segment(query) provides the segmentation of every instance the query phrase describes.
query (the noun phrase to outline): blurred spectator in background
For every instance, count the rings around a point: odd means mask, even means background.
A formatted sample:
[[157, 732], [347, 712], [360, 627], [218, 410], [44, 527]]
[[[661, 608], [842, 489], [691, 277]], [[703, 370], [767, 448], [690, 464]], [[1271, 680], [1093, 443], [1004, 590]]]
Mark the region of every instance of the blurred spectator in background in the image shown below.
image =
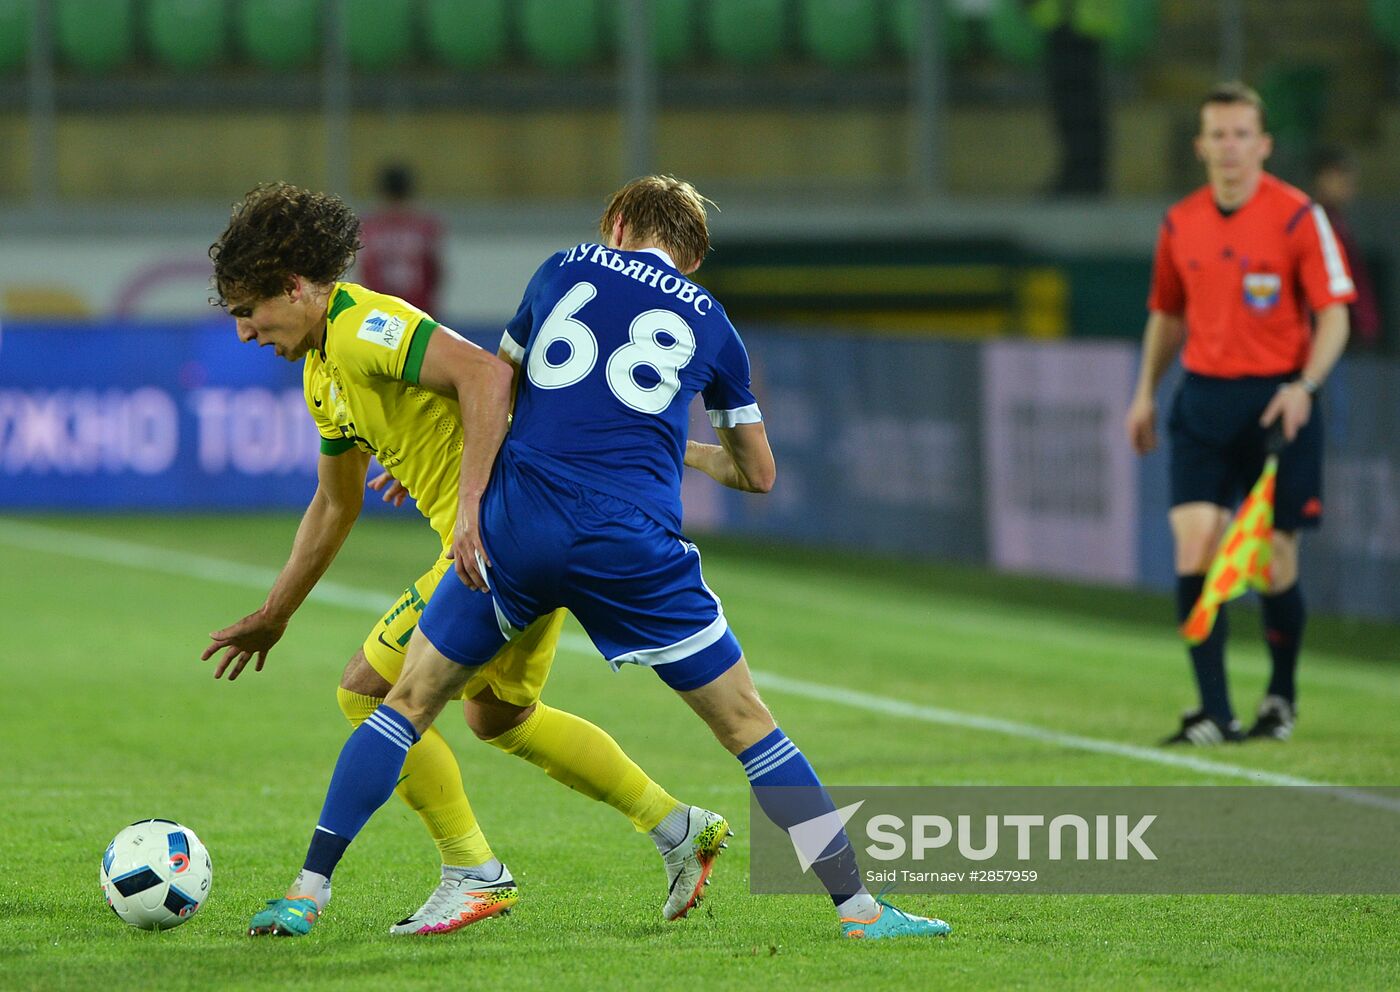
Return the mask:
[[1120, 14], [1121, 0], [1026, 0], [1032, 20], [1046, 35], [1045, 60], [1051, 107], [1060, 150], [1059, 170], [1049, 190], [1052, 194], [1099, 195], [1106, 190], [1107, 134], [1107, 105], [1105, 87], [1105, 40], [1112, 34]]
[[1324, 210], [1349, 264], [1356, 291], [1356, 299], [1350, 306], [1351, 335], [1349, 339], [1350, 351], [1377, 351], [1382, 345], [1380, 314], [1372, 280], [1365, 262], [1365, 257], [1347, 222], [1346, 213], [1356, 194], [1357, 184], [1354, 165], [1349, 155], [1339, 147], [1320, 151], [1315, 160], [1312, 175], [1312, 193], [1315, 200]]
[[380, 209], [364, 218], [361, 236], [365, 246], [359, 257], [359, 271], [362, 282], [376, 291], [400, 298], [426, 313], [439, 313], [438, 293], [443, 275], [442, 253], [443, 229], [439, 218], [413, 207], [414, 182], [412, 172], [403, 164], [390, 164], [380, 172], [378, 190], [383, 202]]

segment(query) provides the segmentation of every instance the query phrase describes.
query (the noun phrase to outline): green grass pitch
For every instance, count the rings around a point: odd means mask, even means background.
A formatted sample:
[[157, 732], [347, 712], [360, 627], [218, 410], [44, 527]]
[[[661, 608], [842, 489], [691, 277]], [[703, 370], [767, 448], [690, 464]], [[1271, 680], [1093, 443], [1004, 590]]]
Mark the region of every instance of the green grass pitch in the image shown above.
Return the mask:
[[[435, 553], [422, 521], [364, 520], [327, 578], [340, 599], [308, 602], [262, 672], [225, 685], [198, 658], [208, 633], [259, 604], [263, 572], [282, 563], [296, 522], [292, 517], [0, 518], [0, 594], [6, 703], [0, 726], [0, 989], [111, 989], [710, 988], [1372, 988], [1400, 987], [1400, 897], [896, 896], [902, 906], [948, 919], [956, 929], [947, 941], [841, 943], [829, 903], [817, 896], [754, 896], [747, 891], [747, 787], [739, 767], [651, 674], [631, 669], [613, 676], [601, 660], [573, 648], [560, 653], [545, 699], [597, 721], [675, 795], [726, 812], [739, 835], [718, 866], [709, 899], [686, 923], [662, 923], [663, 873], [653, 847], [612, 810], [564, 790], [532, 767], [474, 741], [453, 708], [439, 723], [456, 748], [482, 825], [523, 886], [517, 912], [442, 938], [390, 938], [386, 926], [418, 905], [436, 879], [435, 852], [415, 817], [394, 799], [368, 826], [337, 874], [335, 901], [309, 940], [248, 940], [242, 928], [263, 899], [280, 893], [299, 863], [346, 727], [333, 700], [338, 674], [377, 614]], [[1190, 700], [1186, 665], [1161, 598], [938, 568], [709, 542], [704, 563], [779, 720], [830, 784], [1240, 784], [1236, 770], [1214, 772], [861, 707], [870, 696], [1123, 744], [1152, 745]], [[1400, 784], [1400, 631], [1317, 621], [1301, 674], [1302, 720], [1291, 744], [1258, 743], [1203, 755], [1229, 766], [1359, 786]], [[211, 897], [193, 921], [164, 935], [133, 931], [104, 907], [96, 879], [103, 846], [123, 824], [152, 815], [189, 824], [211, 849], [215, 872]], [[1237, 707], [1252, 708], [1267, 667], [1254, 624], [1239, 616], [1231, 655]], [[857, 689], [867, 696], [824, 700], [821, 687]]]

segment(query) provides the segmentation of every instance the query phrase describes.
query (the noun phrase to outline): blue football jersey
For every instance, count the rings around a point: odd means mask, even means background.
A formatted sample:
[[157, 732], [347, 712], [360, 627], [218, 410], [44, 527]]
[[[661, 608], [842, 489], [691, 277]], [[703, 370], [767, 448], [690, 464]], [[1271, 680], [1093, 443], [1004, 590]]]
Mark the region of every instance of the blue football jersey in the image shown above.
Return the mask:
[[691, 400], [700, 392], [713, 425], [722, 429], [762, 419], [750, 387], [750, 364], [742, 342], [721, 306], [700, 287], [680, 274], [669, 257], [659, 250], [621, 251], [588, 242], [555, 254], [536, 271], [502, 339], [501, 349], [522, 367], [513, 424], [505, 444], [508, 456], [632, 503], [678, 534], [681, 522], [680, 485]]

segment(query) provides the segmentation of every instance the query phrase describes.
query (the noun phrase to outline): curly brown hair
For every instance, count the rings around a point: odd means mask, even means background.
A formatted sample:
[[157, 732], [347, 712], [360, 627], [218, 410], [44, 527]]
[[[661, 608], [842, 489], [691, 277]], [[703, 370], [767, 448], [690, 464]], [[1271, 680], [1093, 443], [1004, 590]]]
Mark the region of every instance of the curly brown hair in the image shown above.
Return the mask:
[[333, 283], [349, 268], [361, 248], [359, 219], [339, 197], [278, 182], [257, 185], [233, 208], [228, 226], [207, 252], [214, 266], [215, 305], [227, 306], [230, 301], [258, 301], [284, 292], [295, 275], [319, 284]]

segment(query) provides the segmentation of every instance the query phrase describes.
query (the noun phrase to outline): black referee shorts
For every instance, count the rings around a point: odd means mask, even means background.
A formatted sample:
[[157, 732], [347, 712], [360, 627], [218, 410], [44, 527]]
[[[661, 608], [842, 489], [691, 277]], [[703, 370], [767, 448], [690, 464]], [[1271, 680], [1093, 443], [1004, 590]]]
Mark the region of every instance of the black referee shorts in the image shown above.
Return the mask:
[[[1172, 505], [1203, 501], [1233, 509], [1258, 479], [1266, 457], [1266, 431], [1257, 421], [1280, 386], [1296, 376], [1223, 379], [1188, 373], [1173, 400], [1169, 417], [1171, 494]], [[1318, 527], [1322, 517], [1323, 424], [1320, 397], [1315, 397], [1311, 417], [1296, 438], [1281, 452], [1275, 492], [1275, 528], [1284, 531]]]

